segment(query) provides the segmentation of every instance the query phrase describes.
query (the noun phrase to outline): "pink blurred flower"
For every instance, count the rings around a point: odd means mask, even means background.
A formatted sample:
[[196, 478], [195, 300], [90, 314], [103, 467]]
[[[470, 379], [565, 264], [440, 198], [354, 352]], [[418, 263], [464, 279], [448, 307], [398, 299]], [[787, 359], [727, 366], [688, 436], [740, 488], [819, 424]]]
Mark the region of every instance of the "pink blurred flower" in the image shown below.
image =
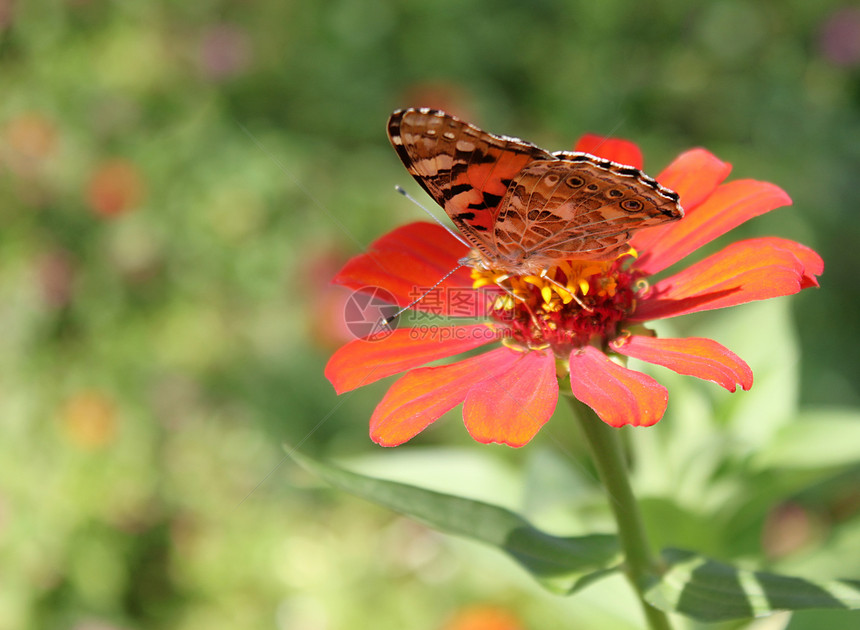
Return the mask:
[[860, 7], [843, 7], [831, 13], [822, 25], [819, 38], [819, 46], [823, 56], [836, 65], [851, 67], [860, 64]]
[[70, 302], [73, 290], [74, 274], [74, 268], [72, 259], [69, 253], [62, 249], [52, 249], [42, 254], [37, 261], [37, 270], [38, 283], [41, 290], [44, 302], [50, 307], [56, 309], [62, 308]]
[[204, 76], [212, 80], [217, 81], [228, 79], [240, 75], [249, 67], [251, 59], [251, 47], [250, 40], [246, 31], [240, 27], [230, 24], [221, 24], [208, 27], [203, 33], [200, 41], [198, 55], [198, 62], [200, 69]]

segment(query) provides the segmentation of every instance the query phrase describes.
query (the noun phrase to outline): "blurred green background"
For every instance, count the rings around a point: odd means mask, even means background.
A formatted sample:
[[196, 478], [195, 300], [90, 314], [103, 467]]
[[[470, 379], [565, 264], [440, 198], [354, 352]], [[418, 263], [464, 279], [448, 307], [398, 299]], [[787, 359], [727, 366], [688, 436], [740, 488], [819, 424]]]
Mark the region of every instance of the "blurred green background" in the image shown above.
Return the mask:
[[[575, 439], [563, 413], [528, 448], [516, 450], [472, 444], [454, 412], [405, 448], [385, 452], [368, 442], [367, 420], [386, 383], [338, 399], [321, 373], [328, 357], [345, 339], [340, 310], [344, 295], [327, 284], [340, 265], [390, 228], [422, 216], [392, 189], [396, 183], [417, 190], [386, 141], [384, 123], [393, 108], [414, 105], [443, 107], [495, 132], [523, 137], [553, 150], [568, 148], [585, 131], [625, 136], [644, 147], [647, 171], [654, 175], [680, 151], [700, 144], [735, 165], [733, 176], [771, 180], [790, 192], [795, 204], [755, 220], [734, 233], [790, 237], [818, 249], [827, 263], [821, 286], [772, 307], [743, 307], [737, 316], [699, 316], [678, 325], [713, 327], [756, 371], [757, 388], [731, 396], [658, 373], [670, 386], [670, 415], [651, 432], [660, 437], [695, 432], [698, 446], [742, 442], [747, 450], [725, 450], [701, 484], [711, 486], [730, 459], [742, 460], [761, 442], [743, 432], [769, 413], [793, 420], [801, 409], [840, 409], [854, 420], [860, 396], [857, 241], [860, 234], [860, 9], [845, 2], [521, 1], [252, 0], [179, 2], [0, 1], [0, 630], [41, 629], [357, 628], [512, 630], [519, 628], [636, 628], [638, 615], [619, 582], [605, 582], [570, 600], [542, 595], [517, 568], [491, 551], [436, 534], [358, 500], [324, 488], [284, 459], [283, 442], [312, 454], [350, 458], [430, 484], [465, 478], [472, 493], [524, 511], [568, 534], [574, 521], [561, 498], [582, 479]], [[801, 542], [763, 554], [776, 563], [799, 549], [819, 558], [840, 524], [857, 522], [858, 466], [842, 459], [843, 469], [814, 478], [827, 486], [776, 505], [748, 496], [750, 517], [737, 538], [716, 543], [704, 507], [683, 539], [720, 557], [767, 552], [767, 527], [801, 522]], [[682, 522], [671, 492], [644, 474], [643, 493], [664, 496], [649, 513], [657, 525]], [[857, 617], [796, 615], [790, 628], [844, 627]], [[860, 577], [857, 552], [821, 569], [831, 576]], [[717, 401], [689, 427], [688, 400]], [[747, 424], [726, 422], [744, 404]], [[544, 503], [523, 487], [539, 481]], [[783, 375], [767, 387], [770, 366]]]

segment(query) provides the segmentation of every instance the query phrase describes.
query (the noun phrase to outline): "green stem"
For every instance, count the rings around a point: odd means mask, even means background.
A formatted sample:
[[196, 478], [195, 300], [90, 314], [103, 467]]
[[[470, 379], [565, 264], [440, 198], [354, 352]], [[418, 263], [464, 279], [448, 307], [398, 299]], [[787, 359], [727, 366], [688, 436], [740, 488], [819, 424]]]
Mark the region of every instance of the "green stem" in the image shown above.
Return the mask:
[[641, 602], [650, 630], [672, 630], [668, 617], [661, 611], [648, 604], [644, 598], [644, 585], [648, 576], [657, 573], [657, 565], [650, 548], [638, 504], [633, 494], [618, 430], [605, 424], [587, 407], [572, 398], [568, 397], [591, 449], [595, 464], [608, 495], [611, 508], [617, 523], [619, 540], [625, 556], [625, 572]]

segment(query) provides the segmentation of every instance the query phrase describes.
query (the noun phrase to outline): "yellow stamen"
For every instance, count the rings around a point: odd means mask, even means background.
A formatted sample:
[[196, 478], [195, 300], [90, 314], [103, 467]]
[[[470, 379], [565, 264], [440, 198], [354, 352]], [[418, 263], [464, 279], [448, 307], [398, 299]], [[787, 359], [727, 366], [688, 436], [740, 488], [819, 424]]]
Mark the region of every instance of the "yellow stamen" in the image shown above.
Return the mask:
[[503, 337], [501, 340], [502, 345], [506, 347], [515, 351], [521, 352], [525, 352], [529, 350], [529, 348], [524, 346], [516, 341], [508, 337]]
[[513, 309], [514, 305], [514, 300], [511, 295], [505, 294], [497, 298], [495, 302], [495, 307], [502, 310], [509, 310]]
[[588, 281], [584, 279], [579, 279], [577, 283], [578, 287], [580, 291], [583, 296], [587, 295], [590, 285]]
[[501, 340], [502, 345], [513, 350], [520, 352], [526, 352], [530, 350], [542, 350], [550, 347], [549, 343], [538, 344], [534, 345], [529, 344], [528, 346], [508, 337], [503, 337]]
[[617, 337], [615, 338], [614, 342], [619, 345], [624, 345], [632, 337], [632, 333], [626, 329], [622, 329], [619, 333]]
[[494, 283], [490, 278], [486, 277], [480, 277], [473, 280], [473, 288], [477, 289], [494, 284]]
[[567, 289], [556, 286], [552, 287], [561, 299], [564, 305], [570, 303], [573, 299], [573, 291], [571, 291], [569, 286]]
[[[588, 308], [579, 296], [585, 297], [596, 292], [600, 296], [614, 296], [616, 285], [614, 279], [604, 277], [591, 286], [595, 276], [602, 276], [614, 262], [563, 260], [543, 271], [539, 275], [531, 274], [521, 276], [479, 266], [472, 268], [473, 287], [477, 289], [494, 285], [502, 287], [507, 295], [498, 297], [495, 303], [496, 308], [511, 310], [515, 308], [517, 300], [526, 301], [534, 287], [539, 291], [541, 302], [538, 308], [548, 313], [560, 310], [563, 306], [575, 301], [584, 308]], [[560, 275], [565, 279], [563, 284], [555, 279]]]
[[546, 284], [540, 288], [542, 297], [545, 303], [550, 304], [553, 293], [553, 287], [547, 284]]

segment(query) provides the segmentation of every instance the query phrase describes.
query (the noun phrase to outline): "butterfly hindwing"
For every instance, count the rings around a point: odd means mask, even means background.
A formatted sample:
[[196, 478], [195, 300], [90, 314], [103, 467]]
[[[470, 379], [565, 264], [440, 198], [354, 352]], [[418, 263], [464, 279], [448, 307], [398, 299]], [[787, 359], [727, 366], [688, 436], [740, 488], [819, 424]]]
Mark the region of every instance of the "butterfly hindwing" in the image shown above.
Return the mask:
[[569, 153], [566, 157], [575, 158], [533, 162], [525, 167], [513, 181], [501, 203], [494, 234], [496, 250], [503, 259], [529, 253], [534, 262], [571, 258], [612, 259], [635, 230], [679, 218], [675, 201], [653, 187], [638, 170], [588, 155]]

